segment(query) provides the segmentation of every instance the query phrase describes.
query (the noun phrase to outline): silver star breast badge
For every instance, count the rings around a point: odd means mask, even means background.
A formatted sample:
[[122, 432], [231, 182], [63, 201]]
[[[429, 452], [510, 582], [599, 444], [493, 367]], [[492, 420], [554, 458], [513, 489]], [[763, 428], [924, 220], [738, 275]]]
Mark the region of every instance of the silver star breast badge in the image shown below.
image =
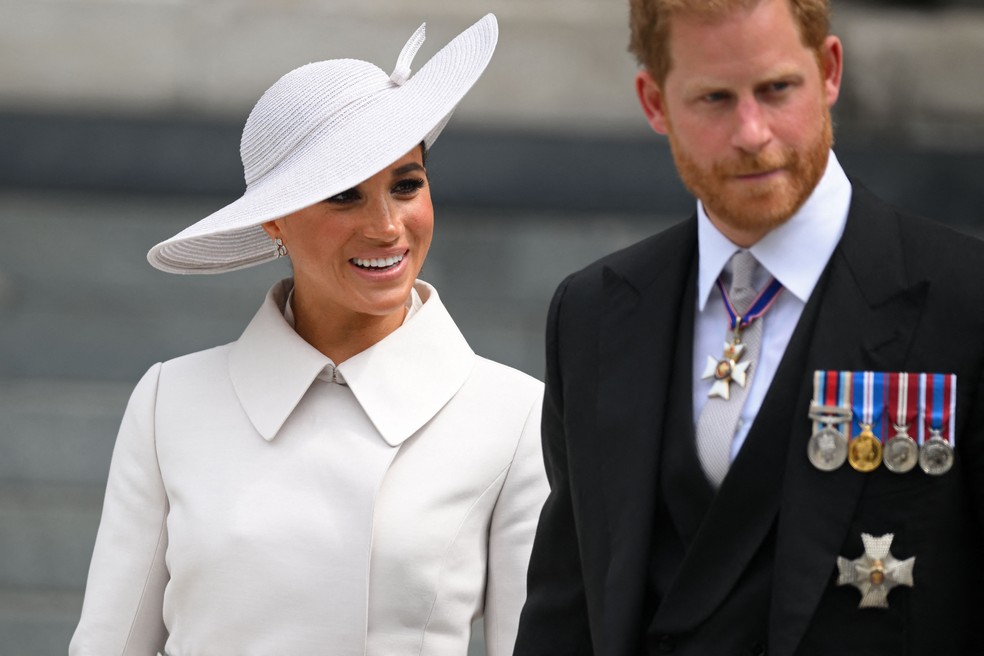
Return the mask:
[[746, 384], [747, 376], [746, 372], [751, 363], [750, 361], [738, 362], [745, 351], [745, 346], [740, 343], [724, 343], [724, 357], [719, 360], [711, 356], [707, 357], [707, 363], [701, 379], [713, 379], [714, 381], [708, 394], [709, 398], [717, 396], [725, 400], [730, 399], [730, 385], [732, 381], [742, 387]]
[[888, 534], [878, 537], [863, 533], [861, 537], [864, 545], [865, 553], [857, 559], [851, 560], [838, 556], [837, 563], [839, 574], [837, 585], [854, 585], [863, 595], [858, 608], [888, 608], [887, 594], [895, 587], [901, 585], [912, 587], [915, 556], [900, 561], [892, 555], [890, 549], [895, 534]]

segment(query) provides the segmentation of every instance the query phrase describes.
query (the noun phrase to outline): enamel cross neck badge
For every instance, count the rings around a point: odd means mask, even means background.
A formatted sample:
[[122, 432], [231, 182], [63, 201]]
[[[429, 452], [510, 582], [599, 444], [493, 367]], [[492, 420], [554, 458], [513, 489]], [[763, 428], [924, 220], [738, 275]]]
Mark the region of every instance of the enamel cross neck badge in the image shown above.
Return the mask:
[[863, 595], [858, 608], [888, 608], [887, 595], [894, 587], [901, 586], [913, 587], [913, 572], [915, 557], [899, 560], [894, 557], [890, 550], [895, 534], [888, 534], [878, 537], [863, 533], [861, 534], [865, 552], [858, 558], [851, 560], [838, 556], [837, 563], [839, 573], [837, 585], [854, 585]]
[[708, 397], [719, 397], [725, 400], [730, 399], [730, 383], [734, 382], [743, 388], [746, 383], [747, 377], [746, 373], [751, 361], [738, 362], [745, 351], [745, 346], [740, 343], [740, 333], [736, 333], [732, 341], [724, 343], [724, 357], [718, 360], [708, 355], [707, 364], [701, 378], [706, 379], [714, 378]]
[[781, 284], [774, 278], [754, 300], [746, 311], [746, 316], [741, 316], [734, 307], [720, 279], [716, 283], [721, 295], [729, 320], [729, 328], [732, 339], [724, 344], [723, 355], [720, 359], [709, 356], [701, 379], [714, 379], [707, 397], [719, 397], [725, 400], [730, 399], [730, 384], [734, 382], [743, 388], [746, 384], [751, 360], [741, 361], [746, 349], [741, 340], [742, 331], [754, 321], [766, 313], [775, 301], [782, 289]]

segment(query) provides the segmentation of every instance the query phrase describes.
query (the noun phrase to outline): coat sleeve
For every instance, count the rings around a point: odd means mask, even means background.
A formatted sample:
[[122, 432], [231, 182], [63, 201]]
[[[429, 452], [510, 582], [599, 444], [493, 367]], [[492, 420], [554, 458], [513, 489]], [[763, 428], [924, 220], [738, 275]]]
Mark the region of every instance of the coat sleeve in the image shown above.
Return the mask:
[[489, 533], [488, 570], [484, 620], [486, 656], [510, 656], [513, 652], [520, 613], [526, 597], [526, 574], [538, 517], [548, 490], [543, 464], [540, 442], [540, 418], [542, 399], [541, 391], [530, 409], [511, 464], [498, 497], [492, 516]]
[[546, 386], [541, 425], [543, 454], [550, 490], [540, 517], [530, 562], [527, 586], [527, 600], [521, 616], [515, 651], [515, 656], [569, 656], [590, 655], [592, 651], [577, 528], [575, 523], [568, 462], [559, 353], [559, 317], [561, 304], [569, 279], [560, 285], [552, 300], [548, 316], [546, 342]]
[[157, 457], [155, 434], [155, 409], [161, 364], [157, 364], [148, 371], [134, 389], [123, 418], [112, 457], [101, 519], [88, 576], [81, 618], [69, 648], [70, 656], [152, 655], [163, 649], [166, 635], [162, 614], [164, 588], [168, 579], [164, 558], [167, 544], [166, 521], [168, 505]]

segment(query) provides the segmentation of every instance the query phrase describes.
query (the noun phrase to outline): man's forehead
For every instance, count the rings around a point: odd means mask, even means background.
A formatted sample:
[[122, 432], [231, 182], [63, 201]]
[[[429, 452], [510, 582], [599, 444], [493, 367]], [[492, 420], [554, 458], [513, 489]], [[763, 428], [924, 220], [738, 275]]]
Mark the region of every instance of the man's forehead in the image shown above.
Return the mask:
[[[704, 21], [691, 16], [680, 16], [674, 24], [669, 37], [669, 54], [673, 69], [686, 69], [688, 75], [699, 74], [704, 76], [732, 78], [739, 74], [749, 74], [766, 77], [790, 74], [802, 66], [812, 51], [803, 41], [799, 28], [790, 13], [771, 8], [766, 11], [750, 12], [734, 20]], [[781, 3], [787, 0], [764, 0], [765, 3]]]
[[716, 23], [724, 21], [738, 12], [748, 12], [760, 4], [773, 1], [786, 3], [790, 0], [658, 0], [658, 4], [662, 5], [663, 12], [671, 21], [680, 18], [688, 18], [696, 21], [708, 23]]

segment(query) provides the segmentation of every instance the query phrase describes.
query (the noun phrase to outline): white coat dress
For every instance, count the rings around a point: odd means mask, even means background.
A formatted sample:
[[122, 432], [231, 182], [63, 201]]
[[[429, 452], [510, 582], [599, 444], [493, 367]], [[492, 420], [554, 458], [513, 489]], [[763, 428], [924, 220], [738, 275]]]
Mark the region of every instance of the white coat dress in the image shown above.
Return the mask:
[[527, 563], [539, 512], [547, 492], [539, 435], [542, 383], [522, 373], [474, 355], [431, 286], [418, 280], [415, 288], [424, 304], [402, 326], [375, 345], [337, 366], [347, 385], [324, 381], [330, 360], [299, 337], [282, 316], [291, 281], [278, 282], [238, 341], [152, 366], [135, 388], [125, 413], [114, 452], [80, 623], [70, 646], [71, 656], [152, 655], [159, 651], [169, 656], [466, 655], [473, 620], [483, 614], [488, 656], [511, 655], [525, 590]]

